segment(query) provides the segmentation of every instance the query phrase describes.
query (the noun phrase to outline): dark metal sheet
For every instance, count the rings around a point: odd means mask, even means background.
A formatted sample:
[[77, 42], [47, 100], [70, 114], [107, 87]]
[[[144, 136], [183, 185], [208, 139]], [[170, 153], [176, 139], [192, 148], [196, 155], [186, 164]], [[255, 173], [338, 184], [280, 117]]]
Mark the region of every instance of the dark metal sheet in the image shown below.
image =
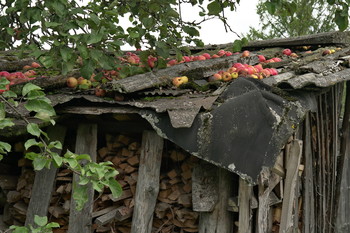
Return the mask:
[[[300, 102], [289, 102], [277, 95], [271, 93], [268, 86], [258, 81], [251, 79], [240, 78], [228, 86], [219, 98], [222, 103], [211, 111], [198, 114], [194, 120], [191, 128], [175, 128], [170, 125], [171, 120], [168, 115], [163, 113], [159, 114], [151, 111], [144, 111], [141, 115], [150, 122], [159, 135], [172, 141], [194, 155], [209, 162], [234, 172], [251, 182], [255, 182], [261, 170], [265, 166], [272, 167], [275, 159], [288, 138], [294, 131], [307, 110]], [[304, 103], [308, 102], [307, 98], [303, 98]]]

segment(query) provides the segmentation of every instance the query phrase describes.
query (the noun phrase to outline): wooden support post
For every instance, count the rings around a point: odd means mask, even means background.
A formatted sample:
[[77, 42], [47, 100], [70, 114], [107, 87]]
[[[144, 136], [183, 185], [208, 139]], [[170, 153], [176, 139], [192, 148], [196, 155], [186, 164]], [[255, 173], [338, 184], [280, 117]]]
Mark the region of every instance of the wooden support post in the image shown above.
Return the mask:
[[219, 182], [219, 176], [218, 169], [216, 166], [209, 163], [205, 161], [200, 161], [197, 166], [194, 167], [192, 175], [192, 196], [193, 210], [197, 212], [212, 212], [214, 209], [219, 199], [219, 186], [218, 188]]
[[[88, 185], [87, 192], [88, 200], [81, 211], [76, 210], [76, 203], [73, 198], [74, 192], [74, 187], [78, 186], [79, 178], [77, 174], [73, 174], [73, 186], [71, 202], [70, 211], [69, 222], [68, 233], [87, 233], [92, 232], [91, 225], [92, 227], [92, 211], [93, 197], [94, 191], [91, 185]], [[97, 125], [93, 124], [82, 124], [78, 126], [75, 153], [80, 154], [89, 154], [92, 160], [92, 161], [96, 161], [97, 145]]]
[[[44, 168], [41, 170], [36, 172], [35, 178], [33, 186], [32, 193], [28, 208], [25, 224], [27, 226], [32, 225], [34, 226], [34, 215], [43, 216], [47, 216], [48, 210], [49, 205], [55, 183], [56, 174], [58, 169], [52, 165], [51, 165], [50, 169]], [[66, 128], [60, 125], [56, 125], [49, 128], [47, 133], [51, 141], [59, 141], [63, 143], [65, 136], [66, 132]], [[54, 152], [61, 154], [61, 150], [54, 149]]]
[[226, 170], [203, 161], [196, 167], [194, 169], [192, 176], [193, 188], [192, 193], [194, 209], [196, 211], [200, 211], [199, 228], [199, 233], [228, 233], [232, 232], [233, 220], [232, 214], [227, 209], [228, 200], [231, 194], [232, 180], [232, 173]]
[[[282, 207], [282, 211], [280, 229], [280, 233], [294, 232], [293, 229], [294, 227], [297, 228], [298, 226], [293, 226], [293, 213], [293, 211], [295, 215], [295, 209], [299, 207], [294, 205], [297, 197], [297, 191], [296, 189], [298, 180], [299, 167], [301, 159], [302, 151], [302, 140], [292, 140], [289, 152], [289, 157], [286, 168], [287, 172], [285, 181], [284, 196]], [[294, 216], [295, 218], [299, 216]]]
[[[270, 195], [275, 186], [280, 182], [282, 178], [278, 175], [274, 173], [273, 173], [268, 169], [264, 169], [261, 173], [259, 179], [259, 199], [258, 214], [257, 229], [257, 233], [267, 233], [271, 232], [271, 229], [268, 229], [269, 225], [269, 221], [268, 217], [270, 210]], [[267, 186], [267, 188], [265, 188], [265, 183]]]
[[159, 184], [160, 170], [163, 147], [163, 140], [156, 132], [152, 131], [144, 131], [142, 138], [142, 142], [138, 179], [136, 188], [135, 201], [134, 212], [132, 222], [131, 233], [151, 233], [153, 220], [154, 210], [156, 203], [157, 198], [159, 191]]
[[305, 166], [304, 185], [303, 199], [304, 197], [303, 204], [303, 231], [306, 233], [310, 233], [315, 232], [315, 213], [314, 184], [313, 163], [312, 146], [311, 131], [310, 120], [310, 116], [308, 113], [305, 119], [304, 128], [305, 126], [304, 135], [304, 150]]
[[252, 213], [251, 206], [250, 201], [251, 203], [252, 190], [252, 186], [247, 183], [246, 181], [241, 178], [240, 177], [239, 184], [239, 196], [238, 200], [239, 204], [239, 233], [251, 233], [252, 231], [252, 223], [251, 225], [252, 219]]

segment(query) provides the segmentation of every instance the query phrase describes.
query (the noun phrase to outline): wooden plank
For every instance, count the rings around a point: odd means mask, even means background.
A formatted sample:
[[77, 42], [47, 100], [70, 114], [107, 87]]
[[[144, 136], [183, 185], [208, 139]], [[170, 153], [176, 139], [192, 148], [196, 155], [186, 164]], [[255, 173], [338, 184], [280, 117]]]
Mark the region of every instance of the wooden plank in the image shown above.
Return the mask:
[[310, 233], [315, 232], [315, 211], [314, 188], [314, 180], [313, 167], [312, 148], [311, 133], [310, 116], [311, 115], [307, 114], [305, 119], [304, 134], [304, 148], [305, 168], [303, 198], [304, 198], [303, 211], [303, 225], [304, 233]]
[[[219, 58], [206, 60], [202, 61], [196, 61], [184, 64], [180, 64], [156, 71], [142, 74], [135, 75], [127, 78], [118, 80], [114, 80], [105, 84], [105, 89], [115, 91], [122, 93], [131, 93], [142, 90], [169, 83], [173, 77], [190, 75], [194, 79], [203, 79], [203, 77], [208, 77], [212, 75], [220, 70], [226, 69], [236, 62], [240, 59], [240, 55], [234, 55], [232, 56]], [[251, 57], [251, 62], [255, 59], [252, 55]]]
[[[199, 222], [198, 229], [199, 227], [199, 233], [229, 233], [232, 231], [233, 223], [233, 218], [232, 214], [227, 209], [227, 203], [231, 193], [233, 182], [232, 180], [233, 174], [226, 170], [215, 166], [211, 165], [215, 169], [210, 169], [218, 175], [213, 176], [218, 179], [214, 181], [218, 184], [214, 186], [218, 188], [215, 189], [217, 199], [213, 211], [209, 212], [201, 212]], [[208, 192], [212, 193], [214, 192], [209, 190], [213, 188], [212, 186], [208, 188]]]
[[192, 194], [193, 210], [199, 212], [209, 212], [213, 211], [219, 199], [218, 184], [219, 186], [218, 168], [210, 163], [203, 161], [201, 161], [198, 165], [194, 167], [192, 175]]
[[[288, 232], [295, 227], [297, 228], [299, 226], [293, 226], [293, 214], [295, 208], [298, 208], [295, 205], [296, 194], [297, 192], [296, 188], [298, 180], [298, 170], [300, 163], [302, 151], [302, 140], [292, 140], [289, 153], [289, 157], [286, 168], [287, 172], [286, 175], [284, 191], [284, 197], [282, 205], [282, 212], [280, 228], [280, 232]], [[295, 218], [299, 216], [294, 216]]]
[[252, 212], [250, 206], [250, 202], [252, 194], [252, 186], [246, 182], [246, 181], [241, 178], [240, 177], [239, 184], [239, 200], [238, 198], [239, 204], [239, 233], [248, 233], [252, 232]]
[[342, 135], [340, 140], [340, 144], [339, 155], [337, 161], [336, 170], [337, 168], [337, 173], [335, 186], [334, 203], [334, 209], [337, 210], [333, 212], [332, 222], [335, 223], [338, 217], [339, 203], [341, 192], [341, 187], [343, 176], [345, 164], [345, 159], [347, 155], [346, 151], [349, 151], [349, 148], [350, 126], [350, 82], [349, 80], [347, 83], [346, 81], [346, 98], [344, 106], [345, 106], [342, 127], [341, 132], [342, 130]]
[[[58, 169], [52, 165], [50, 169], [44, 168], [41, 170], [36, 172], [35, 178], [32, 190], [32, 193], [28, 208], [25, 225], [27, 226], [34, 225], [34, 215], [43, 216], [47, 216], [50, 201], [55, 183], [56, 174]], [[57, 125], [55, 126], [49, 127], [48, 131], [48, 135], [51, 141], [58, 141], [63, 142], [66, 134], [66, 127], [61, 126]], [[61, 150], [56, 149], [52, 149], [52, 151], [61, 154]]]
[[[92, 186], [88, 184], [87, 192], [88, 200], [81, 211], [76, 210], [76, 201], [72, 198], [71, 200], [70, 213], [69, 220], [68, 233], [74, 233], [91, 232], [92, 220], [92, 210], [93, 196], [94, 192]], [[97, 147], [97, 125], [93, 124], [81, 124], [78, 126], [75, 153], [80, 154], [89, 154], [92, 160], [92, 161], [96, 161]], [[73, 187], [72, 196], [74, 195], [74, 187], [78, 185], [79, 178], [77, 174], [73, 174]]]
[[328, 32], [322, 33], [302, 36], [289, 38], [285, 38], [273, 39], [261, 41], [253, 41], [243, 48], [247, 49], [253, 49], [271, 47], [287, 47], [307, 45], [316, 45], [314, 46], [322, 45], [346, 45], [350, 44], [350, 32]]
[[159, 191], [159, 185], [160, 169], [163, 147], [163, 140], [156, 132], [152, 131], [143, 131], [142, 141], [141, 152], [137, 186], [136, 187], [135, 202], [133, 218], [132, 222], [131, 233], [150, 233], [152, 229], [153, 217], [157, 198]]
[[[269, 218], [268, 220], [270, 209], [270, 198], [272, 190], [274, 189], [276, 185], [280, 182], [282, 178], [278, 175], [276, 173], [272, 173], [269, 169], [263, 169], [259, 179], [259, 198], [258, 196], [259, 201], [257, 227], [257, 233], [268, 233], [272, 231], [270, 230], [269, 229]], [[265, 184], [267, 184], [267, 188], [265, 188]]]

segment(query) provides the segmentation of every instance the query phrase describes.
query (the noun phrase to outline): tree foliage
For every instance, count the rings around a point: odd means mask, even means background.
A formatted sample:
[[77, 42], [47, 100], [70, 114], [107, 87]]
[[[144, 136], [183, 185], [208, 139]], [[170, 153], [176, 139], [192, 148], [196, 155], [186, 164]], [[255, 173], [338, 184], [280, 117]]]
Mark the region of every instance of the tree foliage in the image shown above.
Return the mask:
[[[83, 60], [82, 74], [87, 77], [92, 73], [94, 68], [112, 69], [119, 65], [117, 57], [121, 54], [121, 45], [128, 44], [137, 48], [144, 46], [166, 59], [169, 55], [170, 48], [174, 48], [180, 52], [181, 46], [185, 43], [189, 44], [193, 42], [197, 45], [202, 45], [199, 34], [200, 23], [215, 17], [221, 19], [226, 25], [226, 19], [222, 12], [226, 8], [233, 10], [239, 1], [220, 0], [210, 1], [204, 6], [204, 0], [148, 0], [144, 1], [136, 0], [91, 0], [84, 4], [80, 1], [70, 0], [30, 1], [26, 0], [6, 0], [1, 5], [0, 14], [0, 50], [11, 49], [18, 47], [31, 51], [33, 56], [39, 60], [45, 67], [59, 69], [65, 74], [71, 70], [79, 54]], [[199, 7], [200, 21], [184, 21], [181, 12], [181, 8], [184, 4]], [[128, 18], [131, 23], [126, 29], [120, 22], [121, 17]], [[116, 56], [106, 56], [107, 52]], [[50, 50], [43, 51], [44, 46]]]
[[310, 34], [332, 31], [336, 29], [336, 23], [334, 19], [334, 16], [338, 8], [335, 4], [330, 6], [326, 0], [281, 0], [272, 5], [272, 2], [260, 0], [257, 6], [257, 14], [259, 15], [260, 21], [259, 28], [250, 27], [250, 30], [246, 36], [250, 40], [277, 38], [285, 38]]

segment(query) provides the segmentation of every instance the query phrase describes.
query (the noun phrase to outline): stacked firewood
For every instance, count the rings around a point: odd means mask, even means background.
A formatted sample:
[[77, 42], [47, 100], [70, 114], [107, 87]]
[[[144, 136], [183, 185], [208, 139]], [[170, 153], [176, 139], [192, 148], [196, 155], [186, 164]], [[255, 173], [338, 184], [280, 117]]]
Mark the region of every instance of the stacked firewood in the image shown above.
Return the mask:
[[18, 163], [21, 167], [23, 164], [23, 171], [21, 175], [16, 179], [8, 179], [15, 181], [10, 183], [14, 185], [11, 190], [8, 190], [6, 197], [7, 204], [5, 206], [3, 219], [6, 224], [11, 225], [13, 224], [20, 225], [24, 224], [26, 217], [27, 210], [29, 202], [31, 195], [31, 191], [34, 181], [34, 170], [24, 168], [24, 164]]
[[198, 222], [199, 216], [197, 212], [192, 211], [192, 185], [191, 180], [193, 167], [198, 160], [194, 157], [188, 155], [184, 152], [178, 149], [174, 149], [167, 153], [167, 157], [163, 158], [162, 171], [160, 182], [160, 189], [158, 197], [158, 201], [155, 208], [155, 212], [153, 222], [153, 228], [154, 232], [168, 233], [173, 232], [198, 232]]
[[141, 150], [141, 144], [140, 139], [136, 139], [132, 137], [124, 135], [112, 135], [106, 134], [106, 146], [98, 150], [98, 160], [103, 161], [111, 161], [119, 173], [117, 180], [121, 185], [123, 189], [123, 193], [119, 198], [115, 198], [107, 191], [100, 196], [94, 204], [93, 221], [94, 225], [93, 226], [96, 232], [111, 232], [111, 228], [115, 232], [119, 232], [123, 233], [130, 232], [134, 204], [134, 197], [136, 190], [136, 186], [138, 175], [138, 169]]
[[[135, 196], [141, 150], [141, 139], [140, 135], [134, 136], [130, 136], [122, 134], [116, 135], [112, 135], [106, 134], [105, 140], [101, 140], [101, 145], [97, 152], [97, 162], [107, 161], [111, 161], [114, 167], [118, 170], [119, 174], [116, 178], [123, 188], [123, 194], [118, 198], [114, 198], [111, 194], [108, 188], [102, 193], [96, 193], [94, 200], [92, 218], [94, 232], [116, 232], [125, 233], [130, 232], [131, 228], [133, 211], [135, 203], [134, 196]], [[178, 148], [175, 148], [169, 144], [168, 150], [164, 150], [163, 154], [159, 187], [159, 193], [154, 213], [152, 232], [159, 232], [163, 233], [172, 232], [198, 232], [198, 223], [199, 217], [198, 213], [192, 211], [192, 185], [191, 180], [193, 167], [199, 160]], [[64, 233], [68, 230], [72, 188], [72, 182], [73, 172], [65, 168], [60, 168], [57, 173], [55, 186], [48, 211], [49, 213], [49, 221], [59, 223], [60, 227], [58, 229], [54, 229], [54, 233]], [[35, 175], [30, 162], [23, 159], [18, 163], [22, 168], [23, 174], [14, 182], [15, 186], [7, 194], [7, 201], [9, 204], [8, 212], [11, 220], [10, 224], [16, 223], [18, 225], [24, 224]]]

